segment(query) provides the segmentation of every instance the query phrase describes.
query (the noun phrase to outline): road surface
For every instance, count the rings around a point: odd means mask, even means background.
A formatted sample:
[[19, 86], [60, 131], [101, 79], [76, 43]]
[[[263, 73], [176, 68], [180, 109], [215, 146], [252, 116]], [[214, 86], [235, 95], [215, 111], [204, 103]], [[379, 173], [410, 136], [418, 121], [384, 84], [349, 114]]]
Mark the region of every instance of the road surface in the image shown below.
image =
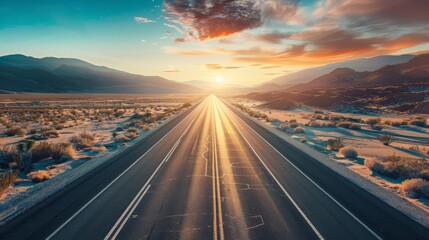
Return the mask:
[[342, 177], [302, 152], [278, 138], [211, 94], [202, 102], [123, 153], [30, 210], [0, 229], [0, 239], [217, 239], [420, 239], [429, 239], [429, 233], [427, 229]]

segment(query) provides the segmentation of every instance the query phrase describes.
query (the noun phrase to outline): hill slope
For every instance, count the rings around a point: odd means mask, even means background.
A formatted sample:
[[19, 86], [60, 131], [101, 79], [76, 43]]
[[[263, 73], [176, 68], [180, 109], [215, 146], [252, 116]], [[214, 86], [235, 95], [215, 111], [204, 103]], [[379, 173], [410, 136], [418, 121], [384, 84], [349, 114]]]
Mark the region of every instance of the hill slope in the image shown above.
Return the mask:
[[108, 93], [202, 93], [201, 89], [188, 85], [175, 82], [156, 76], [145, 76], [129, 73], [91, 64], [78, 59], [48, 57], [39, 59], [22, 55], [9, 55], [0, 57], [0, 90], [18, 92], [48, 92], [57, 93], [61, 92]]

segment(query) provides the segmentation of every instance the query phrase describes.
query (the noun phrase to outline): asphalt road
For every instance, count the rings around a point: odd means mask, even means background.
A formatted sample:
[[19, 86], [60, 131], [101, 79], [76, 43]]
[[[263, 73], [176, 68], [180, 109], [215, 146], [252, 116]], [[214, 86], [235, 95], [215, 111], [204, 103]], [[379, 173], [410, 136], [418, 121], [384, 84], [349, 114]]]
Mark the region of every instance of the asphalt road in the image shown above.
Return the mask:
[[201, 103], [141, 141], [124, 153], [101, 166], [0, 229], [0, 239], [300, 239], [429, 239], [429, 231], [425, 228], [292, 146], [275, 136], [217, 98], [211, 95]]

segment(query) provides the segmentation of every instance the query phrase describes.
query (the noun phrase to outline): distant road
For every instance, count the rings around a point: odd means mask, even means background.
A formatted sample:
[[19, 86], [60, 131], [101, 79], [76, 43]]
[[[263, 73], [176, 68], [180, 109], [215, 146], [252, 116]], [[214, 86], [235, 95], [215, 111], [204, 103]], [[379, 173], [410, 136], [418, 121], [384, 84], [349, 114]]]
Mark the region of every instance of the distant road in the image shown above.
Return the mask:
[[411, 239], [429, 239], [429, 230], [425, 228], [294, 147], [288, 144], [226, 104], [212, 94], [202, 102], [126, 151], [35, 207], [0, 229], [0, 239], [207, 239]]

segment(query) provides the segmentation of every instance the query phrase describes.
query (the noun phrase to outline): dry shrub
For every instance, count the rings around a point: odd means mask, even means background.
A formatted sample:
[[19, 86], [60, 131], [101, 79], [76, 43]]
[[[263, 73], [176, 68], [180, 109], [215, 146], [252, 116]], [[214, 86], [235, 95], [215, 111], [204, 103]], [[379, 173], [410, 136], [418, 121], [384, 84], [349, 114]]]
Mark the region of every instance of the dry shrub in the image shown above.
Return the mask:
[[409, 125], [413, 125], [421, 127], [427, 127], [426, 120], [426, 119], [416, 117], [416, 118], [413, 119], [408, 122]]
[[342, 117], [343, 116], [335, 115], [330, 115], [329, 117], [329, 121], [334, 122], [340, 121]]
[[328, 149], [333, 151], [337, 151], [343, 147], [344, 147], [344, 143], [342, 139], [341, 138], [337, 138], [335, 139], [330, 139], [326, 142], [328, 143], [327, 147]]
[[356, 123], [352, 123], [350, 126], [350, 129], [355, 130], [361, 130], [361, 125]]
[[381, 119], [379, 118], [372, 118], [368, 119], [364, 122], [367, 124], [371, 126], [371, 127], [373, 126], [381, 123]]
[[390, 125], [394, 127], [398, 127], [401, 126], [401, 122], [396, 122], [398, 121], [392, 122], [394, 121], [390, 122]]
[[406, 180], [401, 184], [401, 188], [403, 192], [412, 198], [418, 198], [422, 196], [423, 196], [429, 199], [429, 182], [423, 179], [417, 178], [413, 179], [410, 179]]
[[34, 145], [34, 146], [30, 151], [32, 155], [32, 159], [34, 163], [44, 159], [49, 158], [53, 155], [52, 154], [50, 143], [46, 142], [40, 142]]
[[292, 119], [289, 125], [290, 128], [296, 128], [300, 126], [297, 122], [292, 122]]
[[1, 158], [3, 163], [6, 164], [13, 162], [17, 163], [18, 162], [20, 161], [22, 157], [16, 145], [6, 145], [8, 146], [3, 146], [0, 150]]
[[381, 135], [380, 135], [376, 138], [385, 145], [387, 146], [391, 144], [395, 139], [395, 138], [389, 135], [385, 134]]
[[122, 134], [119, 134], [114, 137], [114, 141], [120, 143], [128, 142], [130, 139], [126, 137], [126, 136]]
[[350, 126], [353, 124], [350, 122], [340, 122], [336, 124], [336, 127], [347, 128], [347, 129], [351, 127]]
[[295, 128], [294, 133], [297, 134], [305, 133], [305, 129], [299, 126]]
[[0, 196], [1, 196], [4, 190], [5, 190], [16, 181], [17, 177], [17, 174], [14, 172], [6, 172], [4, 173], [3, 173], [0, 179]]
[[138, 137], [138, 133], [132, 132], [128, 132], [124, 135], [129, 139], [127, 140], [131, 140], [137, 137]]
[[13, 126], [9, 128], [3, 133], [7, 136], [11, 136], [22, 135], [22, 136], [26, 134], [26, 130], [23, 128], [15, 126]]
[[94, 146], [95, 142], [95, 137], [94, 135], [86, 131], [81, 133], [77, 136], [74, 136], [70, 138], [70, 142], [74, 145], [75, 149], [80, 150], [86, 148], [88, 148]]
[[285, 131], [290, 128], [289, 127], [287, 124], [280, 124], [278, 128], [283, 131]]
[[373, 130], [380, 131], [383, 129], [383, 126], [379, 125], [371, 125], [371, 127]]
[[27, 173], [27, 178], [29, 178], [32, 182], [37, 183], [50, 179], [50, 175], [48, 171], [43, 170], [39, 170], [39, 171], [29, 173], [28, 175]]
[[365, 160], [365, 166], [374, 171], [382, 175], [395, 179], [401, 177], [404, 179], [421, 178], [429, 180], [429, 163], [424, 159], [415, 160], [413, 159], [403, 159], [398, 156], [393, 155], [382, 159], [370, 158]]
[[339, 153], [345, 157], [345, 158], [349, 158], [356, 159], [358, 157], [358, 153], [355, 148], [354, 148], [350, 146], [346, 146], [339, 149]]
[[51, 144], [51, 152], [53, 160], [57, 163], [60, 163], [69, 160], [73, 159], [76, 155], [76, 152], [72, 144], [70, 143], [58, 143], [54, 144]]
[[130, 128], [125, 131], [128, 133], [134, 133], [138, 134], [139, 132], [139, 130], [135, 128]]

